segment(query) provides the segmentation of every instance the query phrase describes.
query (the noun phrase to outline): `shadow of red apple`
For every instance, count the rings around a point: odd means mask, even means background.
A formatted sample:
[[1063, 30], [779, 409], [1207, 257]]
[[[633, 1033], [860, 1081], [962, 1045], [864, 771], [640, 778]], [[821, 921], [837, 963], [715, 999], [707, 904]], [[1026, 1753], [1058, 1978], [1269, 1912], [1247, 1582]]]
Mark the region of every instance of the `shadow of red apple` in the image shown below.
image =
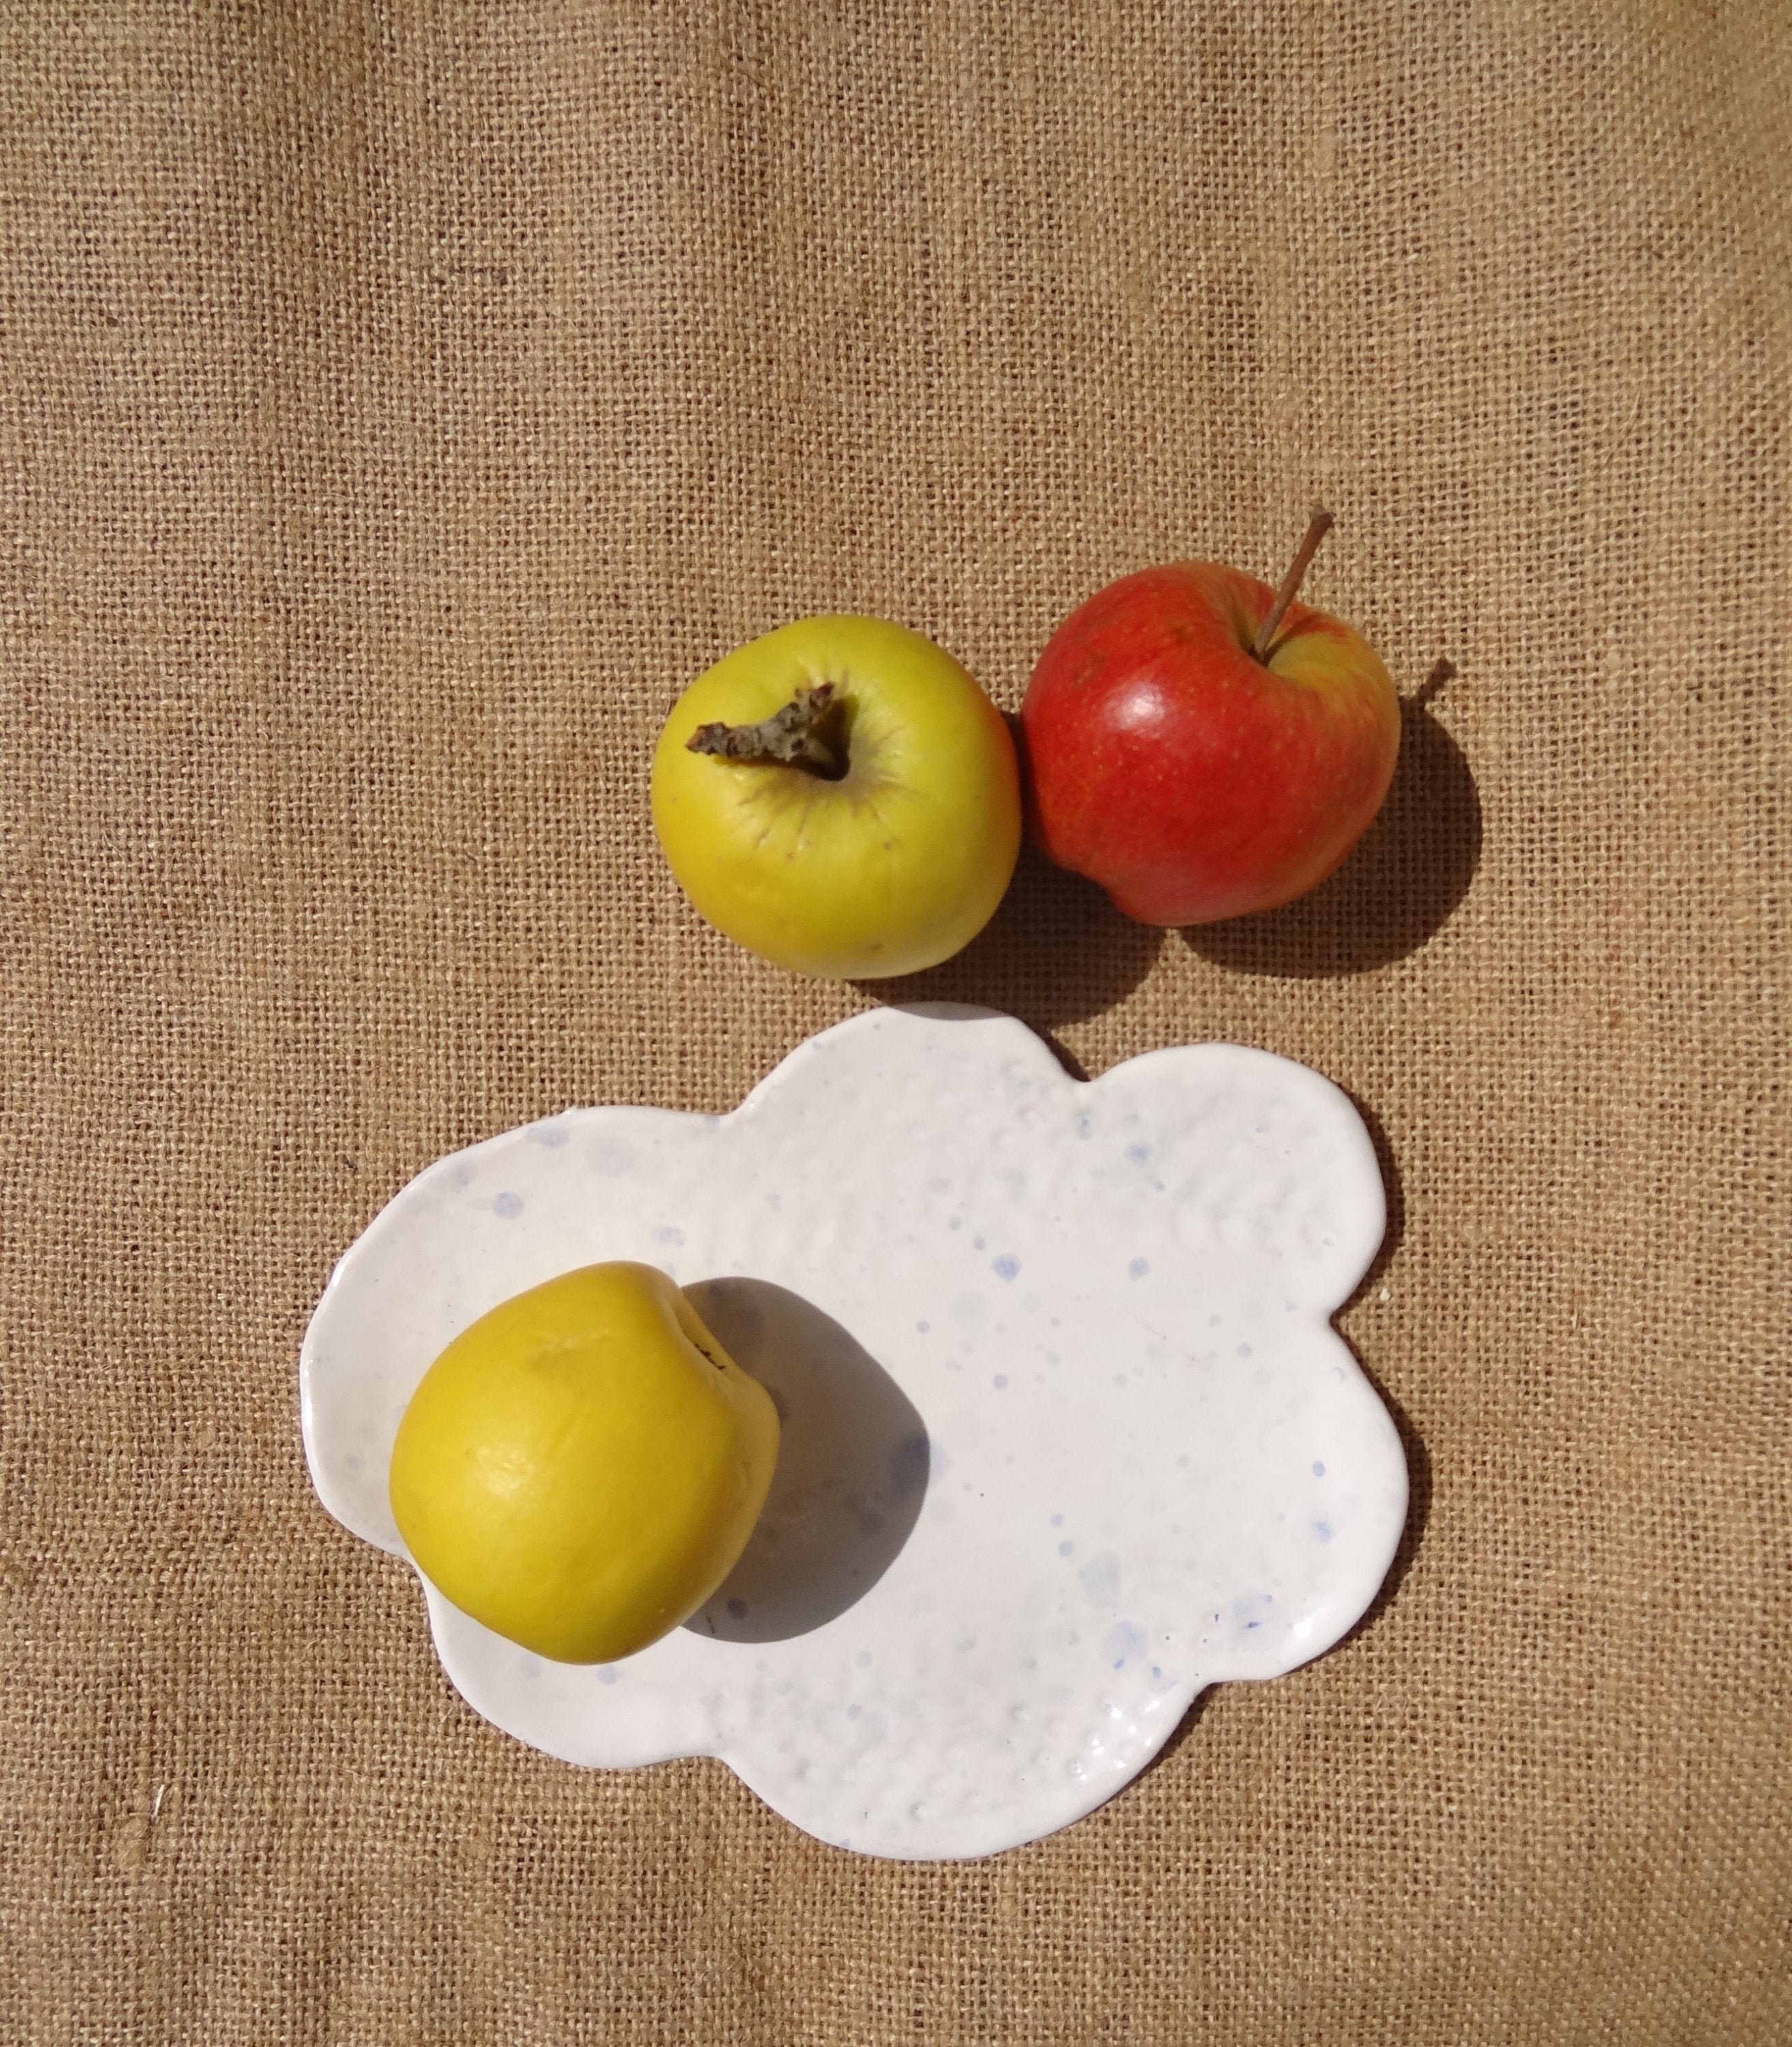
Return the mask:
[[1482, 838], [1481, 811], [1472, 771], [1454, 740], [1426, 708], [1423, 692], [1403, 706], [1401, 745], [1393, 781], [1377, 818], [1343, 865], [1317, 889], [1276, 911], [1182, 930], [1182, 940], [1201, 957], [1241, 972], [1291, 977], [1345, 977], [1388, 965], [1415, 951], [1440, 930], [1465, 896], [1478, 865]]

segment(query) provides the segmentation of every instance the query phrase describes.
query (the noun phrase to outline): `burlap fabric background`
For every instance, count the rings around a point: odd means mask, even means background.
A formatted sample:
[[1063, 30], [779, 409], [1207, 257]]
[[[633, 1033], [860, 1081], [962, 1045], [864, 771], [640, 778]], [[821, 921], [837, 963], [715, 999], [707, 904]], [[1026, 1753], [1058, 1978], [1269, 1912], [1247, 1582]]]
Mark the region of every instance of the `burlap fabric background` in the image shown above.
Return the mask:
[[[30, 2042], [1767, 2042], [1789, 2038], [1784, 963], [1790, 38], [1772, 6], [1530, 5], [161, 6], [12, 1], [0, 43], [5, 962], [0, 2037]], [[399, 1184], [443, 1151], [575, 1101], [726, 1107], [799, 1038], [876, 996], [784, 978], [701, 928], [660, 863], [644, 819], [648, 740], [681, 683], [737, 640], [815, 609], [886, 613], [941, 638], [1011, 707], [1058, 617], [1113, 573], [1190, 551], [1278, 572], [1314, 496], [1340, 514], [1310, 594], [1365, 626], [1416, 703], [1391, 807], [1353, 867], [1298, 911], [1203, 935], [1127, 927], [1086, 888], [1028, 863], [995, 927], [959, 962], [904, 989], [1007, 1006], [1090, 1071], [1167, 1042], [1233, 1037], [1309, 1061], [1353, 1091], [1380, 1130], [1397, 1217], [1386, 1256], [1342, 1324], [1403, 1419], [1416, 1507], [1390, 1596], [1335, 1654], [1285, 1681], [1212, 1695], [1157, 1767], [1074, 1830], [983, 1865], [901, 1867], [820, 1848], [705, 1762], [598, 1777], [524, 1752], [460, 1705], [436, 1667], [413, 1581], [324, 1517], [300, 1459], [296, 1345], [333, 1260]]]

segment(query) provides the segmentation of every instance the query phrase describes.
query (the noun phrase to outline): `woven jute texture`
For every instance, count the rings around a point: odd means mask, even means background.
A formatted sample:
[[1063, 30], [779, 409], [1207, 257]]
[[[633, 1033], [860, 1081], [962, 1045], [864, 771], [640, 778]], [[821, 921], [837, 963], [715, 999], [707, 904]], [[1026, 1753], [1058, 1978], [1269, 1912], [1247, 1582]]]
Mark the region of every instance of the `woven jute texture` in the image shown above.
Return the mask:
[[[30, 2043], [881, 2043], [1759, 2042], [1789, 2039], [1786, 965], [1792, 37], [1781, 8], [1551, 0], [1008, 5], [11, 5], [0, 17], [0, 568], [5, 1225], [0, 1231], [0, 2038]], [[1154, 1768], [1073, 1829], [982, 1864], [900, 1866], [820, 1848], [708, 1761], [586, 1774], [526, 1751], [476, 1719], [439, 1671], [414, 1578], [325, 1516], [301, 1461], [296, 1346], [333, 1260], [401, 1183], [443, 1151], [574, 1102], [726, 1108], [808, 1032], [881, 999], [927, 995], [1008, 1008], [1091, 1074], [1151, 1047], [1221, 1037], [1306, 1060], [1353, 1092], [1378, 1133], [1395, 1218], [1384, 1258], [1340, 1322], [1402, 1420], [1415, 1506], [1388, 1593], [1343, 1646], [1286, 1680], [1210, 1694]], [[731, 948], [682, 902], [645, 818], [650, 740], [682, 684], [736, 642], [817, 609], [887, 614], [940, 639], [1011, 709], [1059, 618], [1116, 573], [1190, 554], [1278, 574], [1316, 498], [1339, 515], [1308, 594], [1368, 632], [1411, 700], [1391, 804], [1353, 863], [1305, 904], [1244, 925], [1159, 934], [1030, 857], [992, 928], [947, 967], [885, 989], [799, 982]]]

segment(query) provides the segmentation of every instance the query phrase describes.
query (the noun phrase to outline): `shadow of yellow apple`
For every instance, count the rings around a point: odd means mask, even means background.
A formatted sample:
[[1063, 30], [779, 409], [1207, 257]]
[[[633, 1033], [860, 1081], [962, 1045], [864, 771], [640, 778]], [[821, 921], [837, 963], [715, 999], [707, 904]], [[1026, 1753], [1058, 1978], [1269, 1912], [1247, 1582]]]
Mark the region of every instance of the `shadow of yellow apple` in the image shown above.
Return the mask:
[[668, 1275], [648, 1265], [618, 1260], [574, 1270], [502, 1302], [450, 1342], [420, 1383], [401, 1419], [393, 1450], [389, 1492], [395, 1520], [416, 1565], [451, 1603], [497, 1633], [546, 1658], [575, 1663], [611, 1662], [648, 1646], [703, 1606], [740, 1558], [766, 1497], [777, 1455], [780, 1424], [769, 1394], [732, 1360]]

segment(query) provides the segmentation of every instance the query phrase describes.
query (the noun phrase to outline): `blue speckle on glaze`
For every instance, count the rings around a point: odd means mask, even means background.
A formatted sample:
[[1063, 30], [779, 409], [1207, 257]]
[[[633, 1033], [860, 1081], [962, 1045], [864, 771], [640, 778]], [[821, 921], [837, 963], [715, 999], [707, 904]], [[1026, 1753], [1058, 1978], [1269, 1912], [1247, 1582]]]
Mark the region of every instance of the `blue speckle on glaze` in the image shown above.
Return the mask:
[[1080, 1114], [1077, 1119], [1076, 1128], [1077, 1135], [1081, 1138], [1086, 1139], [1091, 1136], [1093, 1128], [1091, 1118], [1086, 1114]]
[[927, 1333], [930, 1330], [930, 1323], [926, 1320], [918, 1320], [915, 1325], [916, 1330], [921, 1333]]
[[1314, 1534], [1320, 1542], [1329, 1543], [1333, 1538], [1333, 1531], [1330, 1523], [1321, 1519], [1312, 1523]]
[[1127, 1146], [1125, 1155], [1128, 1159], [1136, 1162], [1141, 1162], [1150, 1157], [1151, 1147], [1148, 1143], [1136, 1143]]
[[[1245, 1631], [1255, 1631], [1264, 1624], [1260, 1610], [1274, 1603], [1273, 1596], [1265, 1592], [1241, 1596], [1233, 1601], [1234, 1622], [1242, 1622]], [[1249, 1618], [1252, 1614], [1256, 1614], [1259, 1617]]]
[[493, 1212], [500, 1217], [507, 1220], [513, 1219], [522, 1213], [524, 1205], [521, 1198], [513, 1192], [507, 1190], [501, 1192], [494, 1198], [492, 1204]]
[[613, 1685], [619, 1681], [621, 1674], [618, 1670], [613, 1665], [606, 1665], [600, 1667], [597, 1674], [599, 1681], [606, 1685]]
[[993, 1376], [992, 1383], [996, 1390], [1006, 1390], [1009, 1383], [1006, 1374], [997, 1374]]
[[571, 1132], [566, 1127], [563, 1119], [558, 1117], [539, 1122], [531, 1126], [527, 1133], [528, 1141], [549, 1149], [560, 1148], [570, 1141]]
[[1242, 1343], [1236, 1347], [1236, 1355], [1241, 1358], [1248, 1358], [1253, 1355], [1253, 1347], [1247, 1343]]
[[1050, 1525], [1053, 1527], [1060, 1527], [1063, 1524], [1064, 1517], [1062, 1512], [1055, 1512], [1049, 1517]]
[[973, 1236], [973, 1249], [981, 1251], [986, 1248], [986, 1240], [981, 1233]]
[[1108, 1649], [1118, 1658], [1115, 1668], [1121, 1667], [1128, 1659], [1142, 1658], [1148, 1650], [1149, 1639], [1145, 1631], [1132, 1619], [1122, 1619], [1113, 1628], [1108, 1640]]
[[1146, 1275], [1150, 1270], [1149, 1261], [1142, 1257], [1135, 1257], [1129, 1261], [1128, 1267], [1128, 1278], [1136, 1280]]
[[858, 1704], [855, 1703], [848, 1706], [846, 1709], [846, 1716], [850, 1720], [858, 1717], [861, 1709]]
[[685, 1232], [679, 1226], [666, 1225], [656, 1227], [651, 1234], [655, 1243], [672, 1245], [683, 1245], [685, 1241]]
[[1068, 1557], [1073, 1553], [1074, 1546], [1074, 1541], [1067, 1539], [1060, 1542], [1058, 1546], [1059, 1554], [1062, 1557]]
[[1020, 1268], [1020, 1262], [1017, 1257], [1011, 1254], [1001, 1254], [992, 1261], [992, 1268], [1000, 1278], [1007, 1282], [1011, 1282], [1016, 1277]]
[[1311, 1467], [1313, 1475], [1318, 1478], [1325, 1476], [1326, 1468], [1323, 1461], [1315, 1461]]

